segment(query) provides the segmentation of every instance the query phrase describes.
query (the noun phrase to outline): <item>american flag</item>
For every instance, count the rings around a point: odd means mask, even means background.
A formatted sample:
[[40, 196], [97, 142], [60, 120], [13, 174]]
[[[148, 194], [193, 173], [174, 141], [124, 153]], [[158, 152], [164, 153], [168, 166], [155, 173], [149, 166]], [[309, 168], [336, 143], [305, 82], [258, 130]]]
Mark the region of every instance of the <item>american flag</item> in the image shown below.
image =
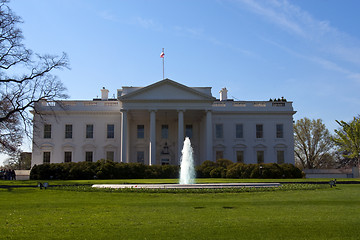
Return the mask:
[[164, 52], [161, 52], [160, 57], [160, 58], [164, 58], [164, 54], [165, 56]]

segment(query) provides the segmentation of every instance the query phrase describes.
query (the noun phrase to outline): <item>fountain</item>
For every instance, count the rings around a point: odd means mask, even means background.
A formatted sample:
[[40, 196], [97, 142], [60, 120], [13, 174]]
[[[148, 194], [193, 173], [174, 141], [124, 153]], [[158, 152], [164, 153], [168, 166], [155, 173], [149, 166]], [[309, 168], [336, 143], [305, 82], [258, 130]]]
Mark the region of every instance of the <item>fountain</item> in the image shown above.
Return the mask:
[[253, 187], [277, 187], [281, 185], [278, 183], [217, 183], [199, 184], [195, 184], [195, 171], [194, 166], [193, 151], [190, 139], [186, 137], [183, 145], [180, 168], [179, 184], [95, 184], [91, 187], [100, 188], [116, 188], [114, 189], [123, 188], [129, 188], [134, 189], [138, 188], [155, 189], [190, 189], [198, 188], [196, 189], [223, 188], [230, 188]]
[[183, 148], [181, 152], [182, 153], [181, 160], [180, 169], [180, 173], [179, 184], [194, 184], [195, 182], [195, 171], [194, 167], [193, 150], [192, 148], [190, 139], [186, 136], [184, 143]]

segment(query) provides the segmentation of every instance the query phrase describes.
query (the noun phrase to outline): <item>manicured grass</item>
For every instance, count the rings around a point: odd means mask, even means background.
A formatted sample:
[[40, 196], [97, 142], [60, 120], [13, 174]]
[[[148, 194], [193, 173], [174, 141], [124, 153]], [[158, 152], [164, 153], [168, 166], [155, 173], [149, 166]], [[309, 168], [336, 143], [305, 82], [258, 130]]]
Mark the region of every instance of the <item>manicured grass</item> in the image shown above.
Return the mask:
[[[124, 183], [133, 184], [150, 184], [173, 183], [178, 183], [179, 179], [107, 179], [103, 180], [38, 180], [16, 181], [10, 181], [0, 180], [0, 185], [31, 185], [36, 186], [38, 182], [47, 182], [51, 185], [79, 185], [102, 184], [126, 184]], [[240, 183], [245, 182], [243, 183], [254, 182], [252, 183], [261, 182], [294, 182], [292, 183], [301, 182], [322, 182], [327, 183], [333, 179], [328, 178], [306, 179], [238, 179], [216, 178], [200, 178], [196, 179], [196, 183]], [[338, 182], [343, 181], [343, 182], [352, 181], [356, 181], [360, 183], [360, 179], [344, 178], [346, 179], [337, 179]]]
[[5, 239], [278, 239], [358, 239], [359, 235], [360, 209], [360, 186], [348, 184], [332, 188], [323, 188], [315, 190], [282, 191], [268, 192], [218, 193], [150, 193], [128, 192], [80, 192], [51, 189], [43, 190], [35, 188], [24, 188], [0, 189], [0, 238]]

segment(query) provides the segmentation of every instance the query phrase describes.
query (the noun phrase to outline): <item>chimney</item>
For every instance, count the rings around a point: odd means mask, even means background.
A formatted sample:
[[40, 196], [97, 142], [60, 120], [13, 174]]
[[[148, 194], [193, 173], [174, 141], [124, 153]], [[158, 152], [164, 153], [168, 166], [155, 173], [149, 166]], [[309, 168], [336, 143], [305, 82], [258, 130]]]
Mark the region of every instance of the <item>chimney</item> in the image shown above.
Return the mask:
[[108, 96], [109, 90], [105, 89], [105, 88], [104, 86], [101, 90], [101, 100], [108, 100]]
[[228, 90], [226, 88], [225, 86], [224, 89], [223, 87], [219, 93], [220, 93], [220, 101], [226, 101], [227, 99], [227, 94]]

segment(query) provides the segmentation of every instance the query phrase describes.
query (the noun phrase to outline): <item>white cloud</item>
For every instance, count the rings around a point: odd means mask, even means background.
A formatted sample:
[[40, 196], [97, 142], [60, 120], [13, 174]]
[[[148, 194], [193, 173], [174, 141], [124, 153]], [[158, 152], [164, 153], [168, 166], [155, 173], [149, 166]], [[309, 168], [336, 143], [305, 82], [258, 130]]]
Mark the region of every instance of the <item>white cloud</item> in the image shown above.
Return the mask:
[[202, 28], [192, 28], [177, 26], [176, 25], [173, 29], [175, 30], [176, 34], [182, 36], [191, 38], [195, 38], [203, 40], [209, 42], [214, 45], [219, 46], [235, 51], [252, 58], [258, 59], [262, 58], [261, 57], [254, 53], [248, 50], [237, 47], [232, 45], [228, 43], [225, 43], [221, 41], [214, 37], [206, 35], [205, 30]]
[[360, 73], [352, 73], [347, 76], [351, 79], [357, 80], [355, 81], [360, 84]]
[[354, 64], [360, 65], [360, 47], [359, 49], [360, 42], [359, 40], [335, 28], [326, 20], [319, 20], [315, 18], [301, 8], [290, 3], [286, 0], [271, 0], [267, 1], [257, 0], [237, 0], [235, 1], [251, 11], [263, 17], [272, 23], [299, 37], [314, 46], [314, 50], [330, 56], [330, 57]]
[[332, 61], [322, 58], [321, 58], [317, 56], [312, 56], [314, 57], [308, 57], [308, 59], [320, 65], [326, 69], [339, 72], [342, 73], [350, 75], [351, 73], [352, 72], [348, 70], [344, 68], [343, 68], [336, 63]]
[[299, 16], [301, 12], [296, 8], [294, 6], [290, 5], [286, 2], [281, 3], [275, 0], [271, 1], [260, 1], [258, 2], [254, 0], [238, 0], [238, 2], [245, 4], [251, 11], [266, 18], [272, 22], [282, 27], [291, 32], [304, 37], [307, 36], [301, 26], [298, 22], [294, 21], [293, 16]]
[[318, 65], [327, 70], [328, 70], [344, 74], [344, 78], [356, 80], [356, 82], [360, 83], [360, 73], [354, 71], [347, 67], [343, 67], [338, 63], [335, 61], [333, 61], [323, 57], [314, 55], [307, 55], [298, 52], [293, 49], [291, 49], [284, 45], [278, 43], [272, 40], [267, 39], [263, 38], [263, 41], [265, 41], [273, 45], [294, 56], [298, 58], [304, 59], [308, 61], [312, 62]]
[[173, 28], [177, 34], [184, 36], [190, 37], [193, 38], [204, 38], [204, 29], [200, 28], [193, 28], [178, 26], [174, 26]]
[[294, 34], [295, 34], [309, 40], [315, 40], [320, 38], [325, 35], [332, 34], [330, 35], [336, 36], [340, 34], [336, 29], [332, 27], [328, 21], [320, 20], [315, 19], [307, 12], [295, 5], [290, 4], [287, 0], [271, 0], [267, 1], [251, 0], [237, 0], [237, 2], [241, 3], [247, 7], [250, 11], [262, 16], [267, 19], [271, 22]]
[[105, 10], [104, 10], [97, 13], [98, 16], [105, 20], [117, 23], [120, 23], [128, 25], [135, 25], [141, 27], [145, 29], [149, 29], [157, 31], [161, 31], [163, 28], [162, 24], [158, 23], [152, 19], [147, 19], [139, 16], [131, 18], [131, 19], [124, 20], [126, 19], [120, 19], [117, 15], [112, 13], [112, 12]]
[[117, 16], [113, 14], [108, 11], [105, 10], [100, 12], [99, 11], [98, 15], [105, 20], [114, 22], [118, 22], [119, 20]]
[[146, 29], [150, 29], [158, 31], [161, 31], [163, 28], [162, 24], [158, 23], [151, 19], [147, 19], [142, 17], [135, 17], [133, 21], [132, 21], [134, 24]]

